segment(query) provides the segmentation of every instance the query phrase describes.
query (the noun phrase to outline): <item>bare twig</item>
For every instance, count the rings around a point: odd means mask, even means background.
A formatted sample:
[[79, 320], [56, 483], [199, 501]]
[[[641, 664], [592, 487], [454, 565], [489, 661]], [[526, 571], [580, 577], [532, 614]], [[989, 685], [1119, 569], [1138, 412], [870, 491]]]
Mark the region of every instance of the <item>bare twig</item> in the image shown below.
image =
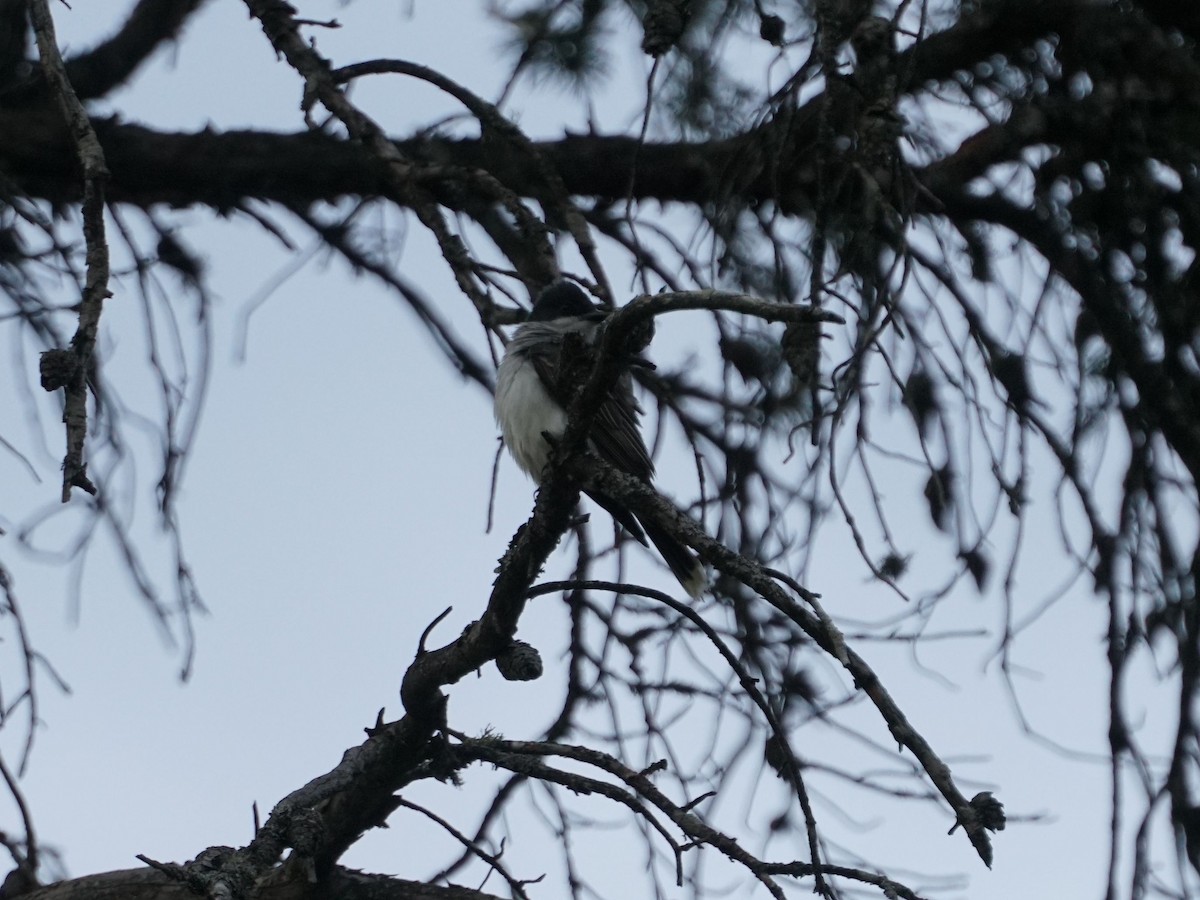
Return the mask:
[[528, 900], [528, 895], [524, 888], [526, 884], [540, 882], [544, 876], [529, 880], [516, 879], [501, 862], [500, 855], [486, 852], [464, 835], [446, 820], [427, 808], [398, 797], [398, 805], [422, 814], [437, 824], [472, 853], [501, 875], [508, 884], [516, 897]]
[[[29, 876], [35, 877], [39, 859], [39, 849], [35, 830], [33, 825], [32, 816], [23, 793], [14, 775], [0, 756], [0, 775], [3, 779], [18, 808], [25, 831], [24, 860], [16, 859], [18, 866], [23, 868]], [[10, 847], [10, 853], [14, 848]]]
[[804, 814], [812, 862], [812, 872], [818, 893], [827, 893], [823, 878], [816, 822], [797, 758], [789, 743], [786, 730], [746, 667], [738, 657], [725, 643], [707, 621], [689, 605], [681, 602], [663, 592], [635, 585], [598, 581], [547, 582], [529, 590], [529, 597], [572, 589], [592, 589], [644, 596], [669, 607], [694, 625], [716, 649], [728, 667], [737, 675], [739, 686], [759, 709], [772, 732], [772, 736], [782, 750], [782, 761]]
[[846, 667], [856, 686], [872, 700], [897, 743], [910, 749], [963, 825], [969, 838], [982, 859], [990, 865], [991, 855], [990, 837], [952, 778], [950, 769], [907, 718], [871, 667], [855, 652], [849, 648], [828, 617], [823, 619], [788, 596], [762, 566], [746, 557], [733, 552], [710, 536], [645, 484], [594, 458], [572, 460], [570, 468], [580, 485], [618, 499], [641, 517], [645, 515], [657, 521], [699, 553], [702, 559], [748, 586], [795, 623], [823, 649]]
[[87, 429], [87, 380], [104, 300], [111, 296], [109, 289], [109, 254], [105, 233], [105, 187], [109, 174], [103, 150], [88, 116], [68, 79], [58, 45], [48, 0], [31, 0], [29, 10], [43, 71], [68, 125], [83, 172], [83, 229], [86, 245], [87, 270], [77, 330], [72, 342], [73, 359], [68, 377], [61, 383], [44, 384], [50, 391], [65, 386], [64, 421], [66, 425], [67, 449], [63, 465], [62, 502], [69, 501], [72, 487], [78, 487], [95, 495], [96, 489], [87, 476], [84, 454]]

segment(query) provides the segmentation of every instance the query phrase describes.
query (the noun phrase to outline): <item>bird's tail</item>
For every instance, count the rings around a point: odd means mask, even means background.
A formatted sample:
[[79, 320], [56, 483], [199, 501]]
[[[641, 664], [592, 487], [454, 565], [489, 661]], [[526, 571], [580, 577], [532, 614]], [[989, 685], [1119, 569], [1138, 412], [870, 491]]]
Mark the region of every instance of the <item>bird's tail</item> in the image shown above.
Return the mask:
[[662, 528], [653, 522], [637, 519], [629, 509], [601, 494], [589, 491], [588, 495], [603, 508], [637, 540], [644, 545], [648, 539], [656, 548], [685, 591], [694, 599], [699, 599], [706, 584], [704, 568], [699, 559], [684, 545]]
[[706, 582], [705, 572], [701, 562], [688, 548], [654, 522], [642, 520], [641, 524], [647, 536], [657, 549], [670, 569], [686, 592], [694, 599], [700, 599]]

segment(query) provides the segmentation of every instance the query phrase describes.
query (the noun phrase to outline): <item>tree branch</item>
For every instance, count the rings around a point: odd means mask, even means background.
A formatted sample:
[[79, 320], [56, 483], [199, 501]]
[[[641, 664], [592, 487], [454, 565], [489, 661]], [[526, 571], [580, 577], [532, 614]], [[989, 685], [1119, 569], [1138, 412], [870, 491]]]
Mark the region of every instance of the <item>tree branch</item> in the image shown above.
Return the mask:
[[[502, 900], [496, 896], [477, 890], [452, 885], [443, 886], [360, 872], [338, 867], [318, 888], [271, 880], [259, 886], [254, 895], [259, 900], [346, 900]], [[195, 900], [197, 895], [182, 882], [172, 879], [157, 869], [141, 868], [115, 871], [58, 882], [22, 896], [23, 900], [170, 900]]]
[[908, 719], [868, 663], [850, 648], [827, 616], [820, 616], [793, 600], [758, 563], [734, 552], [706, 534], [698, 525], [682, 514], [647, 485], [592, 457], [582, 457], [571, 461], [569, 469], [580, 485], [618, 499], [638, 515], [651, 518], [699, 553], [706, 562], [748, 586], [797, 625], [824, 650], [847, 669], [858, 689], [864, 692], [876, 707], [896, 742], [910, 750], [949, 805], [982, 859], [990, 868], [992, 856], [990, 837], [967, 799], [955, 784], [950, 769]]
[[63, 465], [62, 502], [69, 502], [72, 487], [78, 487], [95, 495], [96, 489], [88, 479], [84, 457], [87, 428], [87, 381], [103, 303], [111, 294], [108, 288], [109, 255], [105, 232], [105, 185], [109, 175], [103, 149], [87, 115], [68, 78], [58, 48], [54, 26], [47, 0], [31, 0], [29, 9], [44, 74], [68, 124], [76, 154], [83, 170], [83, 191], [82, 210], [87, 266], [78, 327], [72, 342], [73, 371], [66, 364], [67, 356], [57, 355], [58, 376], [48, 385], [43, 364], [43, 385], [48, 390], [65, 387], [64, 421], [66, 425], [67, 449]]

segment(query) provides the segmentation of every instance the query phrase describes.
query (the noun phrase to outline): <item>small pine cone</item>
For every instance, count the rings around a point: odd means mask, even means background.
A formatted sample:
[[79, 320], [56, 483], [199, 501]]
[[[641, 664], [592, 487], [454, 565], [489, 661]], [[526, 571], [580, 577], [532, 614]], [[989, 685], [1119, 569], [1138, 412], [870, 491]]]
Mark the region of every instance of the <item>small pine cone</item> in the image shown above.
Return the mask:
[[790, 749], [773, 734], [766, 741], [764, 747], [764, 758], [766, 762], [778, 776], [786, 781], [789, 777], [789, 771], [788, 758], [790, 754]]
[[539, 652], [531, 645], [523, 641], [515, 640], [496, 658], [495, 663], [502, 676], [508, 681], [528, 681], [538, 679], [543, 674], [543, 665]]
[[656, 58], [664, 54], [678, 43], [685, 29], [690, 11], [690, 0], [652, 0], [648, 4], [647, 11], [643, 19], [644, 36], [641, 47], [645, 53]]
[[781, 17], [774, 15], [765, 15], [760, 18], [760, 38], [776, 47], [782, 47], [785, 42], [785, 23]]
[[79, 369], [79, 360], [76, 354], [70, 350], [62, 349], [53, 349], [42, 352], [39, 363], [41, 386], [47, 391], [53, 391], [65, 386], [73, 381]]
[[987, 829], [995, 832], [1004, 830], [1006, 823], [1006, 818], [1002, 803], [995, 798], [991, 792], [983, 791], [975, 795], [970, 801], [970, 805], [976, 813], [981, 824]]
[[820, 322], [793, 322], [786, 326], [782, 340], [783, 356], [792, 372], [797, 388], [811, 389], [819, 378], [821, 327]]
[[903, 388], [903, 401], [910, 411], [916, 423], [919, 435], [924, 438], [928, 436], [930, 425], [935, 419], [939, 411], [936, 383], [924, 368], [913, 368]]

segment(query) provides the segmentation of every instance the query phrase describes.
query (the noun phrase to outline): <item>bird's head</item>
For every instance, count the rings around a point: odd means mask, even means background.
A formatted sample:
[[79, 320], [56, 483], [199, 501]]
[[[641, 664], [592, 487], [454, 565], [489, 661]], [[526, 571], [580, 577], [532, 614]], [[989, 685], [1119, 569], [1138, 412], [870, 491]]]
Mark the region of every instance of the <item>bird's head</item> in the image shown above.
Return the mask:
[[561, 280], [553, 283], [544, 289], [538, 294], [529, 317], [529, 321], [538, 322], [546, 322], [564, 318], [584, 318], [599, 321], [608, 314], [605, 310], [593, 304], [578, 285], [569, 281]]

